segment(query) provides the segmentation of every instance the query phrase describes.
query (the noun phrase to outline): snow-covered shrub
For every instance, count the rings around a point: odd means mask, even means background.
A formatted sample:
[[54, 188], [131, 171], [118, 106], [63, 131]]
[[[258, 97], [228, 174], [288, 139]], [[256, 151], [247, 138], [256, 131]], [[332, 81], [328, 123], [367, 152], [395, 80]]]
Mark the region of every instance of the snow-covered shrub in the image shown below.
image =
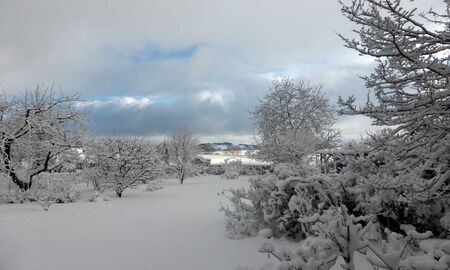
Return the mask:
[[450, 232], [450, 210], [449, 212], [445, 212], [447, 213], [440, 219], [440, 223], [443, 229], [444, 228], [449, 234]]
[[226, 172], [225, 171], [222, 165], [218, 164], [213, 164], [215, 165], [210, 165], [207, 167], [205, 172], [208, 174], [215, 175], [222, 175]]
[[11, 204], [18, 203], [22, 203], [26, 202], [35, 201], [35, 199], [31, 191], [32, 190], [22, 191], [18, 189], [10, 189], [12, 190], [0, 191], [0, 204], [3, 203]]
[[414, 225], [417, 230], [422, 232], [430, 230], [436, 235], [446, 237], [450, 232], [439, 222], [450, 208], [450, 201], [446, 196], [441, 196], [439, 192], [433, 193], [428, 189], [435, 181], [435, 179], [426, 179], [420, 173], [421, 169], [404, 171], [403, 173], [391, 174], [394, 169], [391, 164], [379, 157], [380, 153], [374, 151], [349, 162], [348, 166], [344, 169], [342, 174], [337, 176], [336, 180], [340, 182], [341, 186], [336, 189], [337, 193], [341, 200], [348, 208], [350, 212], [356, 215], [367, 214], [373, 214], [377, 216], [382, 226], [399, 233], [401, 224], [409, 224]]
[[[283, 270], [290, 269], [294, 270], [298, 269], [323, 270], [329, 269], [336, 264], [341, 264], [343, 269], [362, 269], [355, 264], [355, 256], [362, 254], [366, 261], [379, 269], [389, 269], [393, 270], [406, 269], [448, 269], [450, 265], [450, 257], [447, 249], [450, 245], [444, 244], [432, 250], [419, 249], [416, 244], [430, 236], [432, 232], [418, 233], [414, 230], [408, 231], [407, 235], [402, 235], [386, 230], [387, 240], [381, 240], [381, 232], [374, 216], [363, 216], [357, 217], [348, 214], [346, 207], [330, 207], [322, 213], [298, 219], [300, 223], [311, 223], [312, 234], [301, 243], [297, 250], [293, 251], [286, 247], [276, 248], [270, 243], [264, 243], [258, 251], [272, 255], [281, 262], [278, 269]], [[343, 258], [343, 263], [339, 263], [339, 258]]]
[[229, 237], [234, 239], [238, 239], [256, 235], [260, 229], [270, 227], [264, 220], [264, 214], [262, 205], [274, 187], [270, 180], [258, 179], [250, 179], [250, 186], [247, 191], [243, 188], [235, 189], [229, 189], [222, 192], [223, 195], [230, 200], [232, 206], [222, 206], [221, 209], [224, 213], [227, 219], [226, 229]]
[[80, 182], [79, 175], [75, 173], [65, 173], [42, 173], [36, 176], [34, 184], [31, 188], [25, 191], [15, 188], [4, 192], [0, 192], [0, 202], [7, 203], [13, 203], [36, 202], [43, 206], [46, 211], [52, 203], [67, 203], [74, 202], [80, 198], [80, 191], [76, 190], [76, 185]]
[[92, 202], [99, 202], [110, 201], [111, 199], [111, 198], [104, 194], [98, 191], [96, 191], [95, 190], [93, 198], [89, 200]]
[[263, 228], [271, 228], [275, 237], [285, 236], [294, 239], [299, 239], [309, 233], [309, 228], [298, 222], [298, 218], [318, 212], [331, 206], [336, 204], [336, 199], [333, 194], [333, 190], [329, 177], [318, 174], [315, 169], [305, 165], [281, 164], [275, 167], [273, 174], [251, 178], [248, 190], [240, 189], [226, 191], [231, 194], [227, 196], [233, 204], [231, 208], [229, 207], [225, 213], [228, 219], [228, 229], [235, 230], [231, 232], [241, 236], [241, 231], [246, 232], [242, 235], [250, 235], [246, 226], [252, 228], [252, 234]]
[[223, 167], [225, 171], [223, 175], [221, 176], [227, 179], [237, 179], [239, 176], [242, 169], [242, 161], [238, 159], [225, 159]]
[[317, 169], [316, 168], [309, 166], [304, 163], [299, 164], [285, 163], [280, 163], [275, 166], [273, 170], [274, 174], [276, 175], [278, 179], [283, 180], [284, 180], [290, 177], [307, 177], [318, 173]]
[[41, 202], [45, 201], [46, 204], [51, 203], [66, 203], [75, 202], [80, 196], [80, 191], [76, 190], [76, 186], [79, 182], [77, 179], [77, 175], [73, 173], [45, 173], [38, 176], [36, 183], [36, 187], [33, 189], [36, 200]]
[[162, 180], [155, 179], [157, 180], [151, 181], [147, 184], [147, 185], [145, 190], [148, 191], [154, 191], [159, 190], [163, 188], [161, 181]]
[[193, 162], [196, 167], [197, 167], [197, 173], [201, 174], [205, 174], [207, 170], [211, 163], [211, 160], [200, 156], [198, 156], [194, 158]]
[[241, 175], [252, 176], [260, 175], [264, 175], [270, 172], [271, 171], [273, 171], [273, 169], [271, 165], [257, 165], [247, 164], [243, 164], [241, 171]]

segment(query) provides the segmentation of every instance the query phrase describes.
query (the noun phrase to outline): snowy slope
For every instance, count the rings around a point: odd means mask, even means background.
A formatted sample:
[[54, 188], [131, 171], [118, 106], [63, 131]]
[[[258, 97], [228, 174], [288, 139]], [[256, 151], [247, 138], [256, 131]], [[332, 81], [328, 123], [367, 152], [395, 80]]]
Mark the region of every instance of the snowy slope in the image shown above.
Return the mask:
[[165, 189], [153, 192], [146, 192], [142, 189], [125, 191], [122, 199], [114, 199], [108, 202], [96, 203], [83, 202], [61, 205], [53, 205], [48, 212], [42, 211], [40, 207], [34, 204], [14, 205], [0, 205], [0, 270], [51, 270], [55, 269], [74, 270], [104, 269], [113, 270], [176, 269], [209, 270], [234, 269], [237, 265], [253, 267], [257, 269], [267, 261], [267, 257], [256, 252], [264, 239], [258, 238], [239, 240], [226, 239], [224, 230], [225, 222], [223, 215], [219, 211], [219, 201], [225, 202], [223, 198], [217, 195], [224, 188], [247, 185], [247, 180], [243, 178], [237, 180], [229, 181], [213, 176], [188, 179], [184, 185], [180, 185], [174, 180], [168, 180], [164, 182]]

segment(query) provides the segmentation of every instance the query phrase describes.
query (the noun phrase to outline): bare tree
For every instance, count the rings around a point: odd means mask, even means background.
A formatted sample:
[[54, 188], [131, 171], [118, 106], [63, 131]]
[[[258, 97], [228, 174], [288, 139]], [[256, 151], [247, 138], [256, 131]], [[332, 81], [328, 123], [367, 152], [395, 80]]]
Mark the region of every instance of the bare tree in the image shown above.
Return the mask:
[[[94, 178], [97, 186], [114, 189], [118, 197], [121, 197], [124, 190], [128, 188], [132, 188], [141, 183], [147, 183], [155, 179], [160, 175], [161, 169], [161, 161], [155, 147], [142, 138], [132, 137], [109, 137], [96, 140], [95, 145], [90, 148], [92, 152], [87, 155], [93, 159], [91, 161], [92, 165], [90, 169], [98, 168], [94, 172]], [[100, 171], [100, 180], [98, 176]]]
[[285, 77], [280, 79], [274, 79], [269, 93], [251, 113], [255, 124], [257, 134], [261, 141], [261, 149], [260, 153], [263, 159], [278, 162], [289, 162], [298, 163], [308, 154], [317, 149], [329, 147], [339, 138], [339, 132], [331, 127], [335, 121], [335, 110], [329, 103], [328, 99], [322, 94], [320, 86], [315, 86], [299, 79], [293, 79]]
[[197, 172], [197, 168], [194, 162], [195, 158], [200, 152], [199, 144], [199, 140], [189, 131], [181, 131], [171, 136], [166, 143], [168, 151], [169, 163], [169, 170], [176, 175], [182, 185], [185, 179], [193, 175]]
[[368, 99], [365, 105], [357, 107], [353, 95], [345, 100], [340, 97], [341, 113], [350, 115], [361, 114], [372, 118], [375, 125], [390, 126], [381, 134], [373, 137], [372, 143], [377, 152], [382, 152], [385, 159], [389, 161], [382, 165], [387, 173], [394, 177], [386, 183], [390, 186], [410, 186], [408, 192], [416, 199], [426, 201], [449, 193], [450, 185], [450, 30], [450, 4], [447, 0], [446, 8], [440, 12], [432, 11], [418, 14], [417, 9], [407, 7], [403, 0], [353, 0], [346, 3], [341, 2], [343, 15], [360, 27], [354, 31], [359, 35], [359, 39], [350, 39], [342, 37], [348, 47], [357, 51], [361, 54], [376, 58], [377, 66], [369, 76], [363, 77], [368, 88], [373, 90], [377, 102]]
[[78, 100], [77, 96], [69, 96], [57, 95], [53, 89], [42, 89], [38, 87], [33, 91], [26, 91], [22, 98], [8, 98], [4, 93], [0, 98], [0, 149], [1, 153], [0, 160], [1, 168], [21, 190], [27, 190], [32, 186], [34, 177], [44, 172], [49, 172], [56, 169], [77, 156], [76, 148], [81, 147], [83, 113], [75, 109], [74, 105]]

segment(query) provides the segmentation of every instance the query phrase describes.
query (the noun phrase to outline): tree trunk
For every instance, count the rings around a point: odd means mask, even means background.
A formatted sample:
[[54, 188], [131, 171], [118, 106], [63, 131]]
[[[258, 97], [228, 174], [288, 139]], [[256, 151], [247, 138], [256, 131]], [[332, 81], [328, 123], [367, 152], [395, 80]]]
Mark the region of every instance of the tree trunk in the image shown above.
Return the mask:
[[3, 166], [11, 180], [14, 183], [19, 187], [21, 191], [25, 191], [31, 188], [32, 182], [30, 177], [29, 182], [22, 181], [13, 170], [11, 167], [11, 148], [13, 141], [14, 140], [9, 139], [4, 142], [2, 154], [3, 156]]
[[121, 198], [122, 197], [122, 193], [124, 191], [120, 189], [116, 189], [115, 191], [118, 197]]
[[184, 174], [182, 174], [180, 180], [180, 184], [183, 184], [184, 180]]
[[32, 182], [25, 182], [19, 179], [15, 176], [15, 173], [11, 173], [14, 174], [14, 178], [10, 173], [11, 180], [19, 187], [21, 191], [26, 191], [31, 188]]

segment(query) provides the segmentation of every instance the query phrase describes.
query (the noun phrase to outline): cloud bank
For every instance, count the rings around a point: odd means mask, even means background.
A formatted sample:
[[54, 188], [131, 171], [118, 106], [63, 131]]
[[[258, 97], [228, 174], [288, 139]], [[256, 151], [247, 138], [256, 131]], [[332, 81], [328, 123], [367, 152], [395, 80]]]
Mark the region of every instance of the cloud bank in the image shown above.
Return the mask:
[[[248, 112], [268, 90], [271, 78], [286, 75], [302, 78], [323, 86], [324, 91], [333, 104], [339, 96], [355, 95], [363, 99], [367, 93], [358, 75], [368, 74], [373, 64], [371, 60], [360, 56], [344, 47], [336, 32], [351, 35], [351, 26], [340, 13], [337, 1], [323, 0], [314, 1], [292, 0], [273, 1], [269, 0], [226, 1], [212, 0], [173, 1], [165, 0], [145, 1], [141, 0], [121, 1], [93, 0], [43, 1], [2, 0], [0, 4], [0, 84], [6, 93], [13, 95], [37, 85], [54, 85], [68, 94], [79, 93], [84, 100], [79, 105], [90, 113], [92, 133], [101, 135], [112, 134], [162, 135], [187, 127], [206, 138], [222, 138], [224, 134], [234, 138], [251, 138], [252, 128]], [[339, 125], [344, 129], [350, 129], [352, 119], [342, 118]], [[439, 0], [417, 2], [425, 7], [440, 4]], [[354, 124], [351, 129], [365, 129]]]

